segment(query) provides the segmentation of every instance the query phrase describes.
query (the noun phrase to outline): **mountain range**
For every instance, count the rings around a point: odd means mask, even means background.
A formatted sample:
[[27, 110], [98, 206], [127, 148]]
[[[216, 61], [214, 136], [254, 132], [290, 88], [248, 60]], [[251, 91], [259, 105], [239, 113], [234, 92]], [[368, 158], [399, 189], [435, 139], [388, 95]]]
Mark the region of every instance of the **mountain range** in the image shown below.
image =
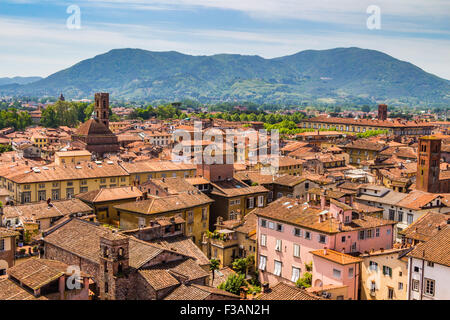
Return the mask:
[[13, 77], [11, 78], [7, 77], [3, 77], [5, 78], [0, 78], [0, 86], [13, 84], [17, 84], [21, 85], [24, 84], [28, 84], [42, 79], [42, 77]]
[[80, 62], [67, 69], [55, 73], [45, 78], [29, 83], [20, 83], [16, 80], [0, 87], [0, 95], [58, 96], [61, 92], [68, 98], [92, 98], [95, 92], [109, 92], [112, 99], [143, 100], [151, 101], [156, 100], [176, 101], [184, 99], [192, 99], [202, 102], [237, 101], [250, 101], [258, 103], [298, 104], [313, 103], [323, 103], [328, 104], [339, 103], [370, 104], [383, 102], [390, 104], [417, 105], [435, 105], [446, 106], [450, 104], [450, 81], [431, 74], [408, 62], [402, 61], [379, 51], [351, 47], [325, 50], [306, 50], [292, 55], [270, 59], [254, 56], [230, 54], [220, 54], [209, 56], [195, 56], [174, 52], [155, 52], [138, 49], [115, 49], [108, 52]]

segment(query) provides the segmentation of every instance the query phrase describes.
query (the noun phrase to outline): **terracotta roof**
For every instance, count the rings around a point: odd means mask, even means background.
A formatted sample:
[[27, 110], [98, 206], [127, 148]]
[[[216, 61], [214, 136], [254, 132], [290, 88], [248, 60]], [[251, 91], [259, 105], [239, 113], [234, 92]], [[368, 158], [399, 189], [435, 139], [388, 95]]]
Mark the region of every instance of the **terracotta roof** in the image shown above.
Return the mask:
[[155, 185], [162, 189], [166, 189], [169, 194], [185, 193], [189, 191], [197, 193], [198, 189], [184, 179], [179, 177], [169, 177], [171, 178], [152, 179], [148, 181], [141, 184], [140, 186], [145, 192], [147, 185]]
[[93, 119], [90, 119], [80, 125], [76, 132], [76, 135], [84, 135], [82, 136], [89, 135], [113, 135], [113, 133], [102, 123]]
[[151, 243], [153, 243], [175, 252], [180, 252], [196, 259], [197, 264], [202, 265], [209, 265], [209, 260], [197, 245], [192, 241], [190, 237], [182, 235], [180, 236], [163, 238], [149, 241]]
[[369, 141], [366, 139], [359, 139], [354, 141], [342, 147], [345, 149], [354, 149], [367, 150], [381, 152], [385, 147], [384, 145], [376, 142]]
[[323, 300], [323, 298], [318, 297], [292, 285], [289, 285], [283, 282], [279, 282], [268, 290], [268, 292], [262, 294], [256, 299], [261, 300]]
[[143, 270], [139, 270], [139, 273], [153, 289], [157, 291], [179, 285], [179, 281], [166, 270], [158, 269], [145, 269]]
[[274, 183], [281, 185], [292, 187], [308, 179], [304, 178], [306, 177], [300, 176], [288, 175], [285, 175], [275, 178]]
[[[26, 286], [34, 290], [38, 289], [58, 279], [64, 275], [72, 275], [68, 271], [69, 265], [59, 261], [43, 259], [30, 259], [8, 269], [8, 275], [16, 279]], [[91, 277], [82, 272], [81, 276], [86, 277]]]
[[128, 173], [136, 173], [157, 172], [172, 171], [191, 170], [195, 170], [196, 166], [195, 165], [180, 163], [175, 163], [171, 161], [144, 161], [140, 162], [122, 162], [121, 165]]
[[87, 150], [75, 150], [71, 151], [67, 151], [55, 152], [55, 156], [62, 157], [67, 157], [84, 156], [91, 156], [91, 153]]
[[228, 181], [222, 181], [211, 183], [214, 188], [211, 193], [214, 194], [223, 196], [228, 197], [234, 197], [244, 195], [259, 193], [265, 193], [269, 191], [265, 187], [261, 186], [249, 186], [242, 181], [235, 179]]
[[438, 227], [447, 224], [447, 221], [449, 221], [450, 217], [449, 215], [435, 212], [427, 212], [420, 217], [405, 229], [398, 233], [408, 238], [420, 241], [428, 241], [432, 237], [437, 234], [439, 230]]
[[209, 277], [210, 273], [206, 271], [192, 258], [168, 262], [159, 264], [144, 269], [149, 271], [154, 270], [164, 270], [170, 273], [173, 277], [182, 279], [186, 281], [195, 281], [204, 278]]
[[308, 119], [303, 119], [302, 122], [317, 122], [335, 124], [347, 124], [354, 125], [378, 127], [387, 128], [393, 128], [416, 127], [433, 127], [434, 125], [426, 122], [414, 121], [410, 121], [386, 120], [361, 119], [345, 118], [330, 117], [326, 116], [317, 117]]
[[299, 202], [294, 199], [286, 197], [283, 197], [271, 203], [266, 208], [258, 208], [253, 211], [257, 216], [263, 217], [317, 231], [327, 233], [338, 233], [342, 231], [349, 231], [376, 227], [395, 224], [396, 222], [382, 219], [366, 215], [362, 218], [352, 219], [351, 223], [342, 225], [340, 230], [340, 221], [339, 221], [333, 217], [331, 217], [319, 223], [319, 215], [323, 210], [319, 208], [314, 208]]
[[4, 207], [4, 216], [8, 218], [18, 217], [26, 221], [34, 221], [44, 219], [68, 216], [78, 213], [89, 213], [93, 212], [93, 209], [78, 199], [70, 199], [68, 200], [52, 201], [50, 207], [45, 201], [14, 206], [8, 206]]
[[89, 191], [85, 193], [78, 194], [76, 197], [81, 200], [91, 203], [96, 203], [110, 201], [129, 199], [135, 199], [138, 197], [142, 196], [142, 192], [140, 191], [138, 187], [128, 186], [124, 187], [102, 188], [98, 190]]
[[18, 183], [25, 183], [42, 182], [68, 180], [75, 180], [95, 178], [126, 176], [129, 174], [124, 169], [115, 163], [98, 165], [92, 162], [85, 161], [77, 165], [67, 165], [42, 167], [38, 167], [39, 172], [31, 171], [29, 166], [5, 167], [4, 170], [0, 170], [0, 176]]
[[191, 208], [208, 204], [214, 202], [209, 197], [198, 191], [198, 193], [192, 194], [183, 193], [181, 194], [171, 195], [164, 197], [149, 196], [151, 197], [149, 199], [121, 204], [114, 206], [117, 210], [122, 210], [130, 212], [134, 212], [144, 214], [155, 214]]
[[0, 228], [0, 239], [2, 238], [6, 238], [15, 236], [19, 236], [19, 233], [13, 230], [8, 229], [1, 227]]
[[450, 266], [450, 226], [446, 225], [436, 234], [427, 241], [419, 244], [408, 254], [408, 256], [419, 259], [422, 259], [446, 266]]
[[44, 297], [36, 298], [35, 296], [10, 279], [4, 278], [6, 279], [0, 279], [0, 300], [48, 300]]
[[164, 300], [205, 300], [211, 296], [216, 296], [216, 295], [238, 300], [241, 298], [236, 295], [230, 293], [226, 291], [211, 287], [204, 286], [196, 284], [192, 284], [188, 285], [183, 284], [174, 290], [174, 291], [164, 298]]
[[256, 183], [261, 184], [268, 184], [273, 183], [274, 177], [275, 176], [265, 174], [261, 174], [261, 172], [259, 171], [247, 171], [243, 170], [245, 171], [239, 171], [234, 173], [234, 177], [239, 180], [249, 180]]
[[362, 261], [362, 259], [360, 258], [354, 257], [350, 255], [344, 253], [329, 249], [318, 249], [320, 250], [310, 251], [310, 253], [316, 256], [329, 260], [338, 264], [344, 265], [358, 263]]
[[[54, 228], [48, 233], [44, 235], [44, 242], [48, 243], [83, 258], [91, 261], [95, 263], [99, 263], [100, 255], [100, 237], [115, 238], [122, 239], [126, 236], [114, 233], [110, 229], [96, 225], [92, 223], [78, 219], [71, 219], [66, 223]], [[165, 251], [164, 249], [134, 238], [129, 236], [129, 265], [134, 268], [138, 269], [150, 260]]]
[[216, 288], [222, 283], [226, 281], [230, 275], [236, 274], [236, 273], [232, 268], [228, 267], [224, 267], [224, 268], [218, 270], [214, 270], [214, 282], [212, 283], [212, 287]]

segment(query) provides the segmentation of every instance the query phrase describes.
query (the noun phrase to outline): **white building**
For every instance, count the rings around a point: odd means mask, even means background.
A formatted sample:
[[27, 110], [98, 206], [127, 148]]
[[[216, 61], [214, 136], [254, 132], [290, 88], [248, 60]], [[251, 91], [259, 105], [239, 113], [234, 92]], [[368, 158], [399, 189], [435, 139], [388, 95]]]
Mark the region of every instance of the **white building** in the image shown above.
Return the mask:
[[418, 244], [408, 255], [408, 300], [450, 300], [450, 225], [443, 225], [441, 230], [433, 237], [428, 241]]

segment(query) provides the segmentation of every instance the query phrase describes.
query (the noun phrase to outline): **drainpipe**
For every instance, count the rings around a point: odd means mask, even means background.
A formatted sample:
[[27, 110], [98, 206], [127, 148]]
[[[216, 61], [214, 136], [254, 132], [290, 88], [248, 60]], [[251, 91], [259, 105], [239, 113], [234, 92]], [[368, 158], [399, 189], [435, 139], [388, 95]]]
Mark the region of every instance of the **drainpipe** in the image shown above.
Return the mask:
[[424, 261], [426, 260], [422, 259], [422, 269], [421, 276], [420, 293], [420, 300], [423, 300], [423, 287], [424, 271]]
[[412, 271], [412, 266], [413, 258], [409, 258], [409, 283], [408, 296], [408, 300], [412, 299], [411, 298], [412, 282], [412, 274], [411, 269]]

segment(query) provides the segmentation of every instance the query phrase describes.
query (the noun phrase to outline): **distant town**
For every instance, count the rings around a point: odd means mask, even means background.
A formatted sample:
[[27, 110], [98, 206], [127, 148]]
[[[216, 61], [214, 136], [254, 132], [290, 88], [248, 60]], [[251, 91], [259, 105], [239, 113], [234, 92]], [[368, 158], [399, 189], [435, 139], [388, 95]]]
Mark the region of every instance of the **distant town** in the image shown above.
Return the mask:
[[[446, 110], [424, 110], [401, 117], [384, 104], [324, 112], [317, 108], [298, 108], [281, 112], [256, 109], [252, 106], [230, 104], [214, 111], [200, 106], [187, 107], [180, 103], [169, 103], [158, 106], [110, 106], [110, 93], [96, 93], [92, 100], [67, 102], [63, 94], [44, 102], [3, 99], [0, 128], [0, 300], [376, 300], [450, 300], [450, 137]], [[219, 143], [206, 132], [213, 129], [224, 133], [228, 130], [235, 132], [228, 147], [233, 162], [193, 162], [195, 155], [205, 153]], [[260, 143], [256, 147], [246, 136], [251, 130], [260, 141], [264, 130], [273, 144], [275, 131], [279, 137], [277, 152], [267, 154], [277, 164], [251, 160], [263, 151]], [[181, 139], [176, 133], [181, 131], [190, 139]], [[177, 145], [182, 147], [177, 154], [172, 152]]]

